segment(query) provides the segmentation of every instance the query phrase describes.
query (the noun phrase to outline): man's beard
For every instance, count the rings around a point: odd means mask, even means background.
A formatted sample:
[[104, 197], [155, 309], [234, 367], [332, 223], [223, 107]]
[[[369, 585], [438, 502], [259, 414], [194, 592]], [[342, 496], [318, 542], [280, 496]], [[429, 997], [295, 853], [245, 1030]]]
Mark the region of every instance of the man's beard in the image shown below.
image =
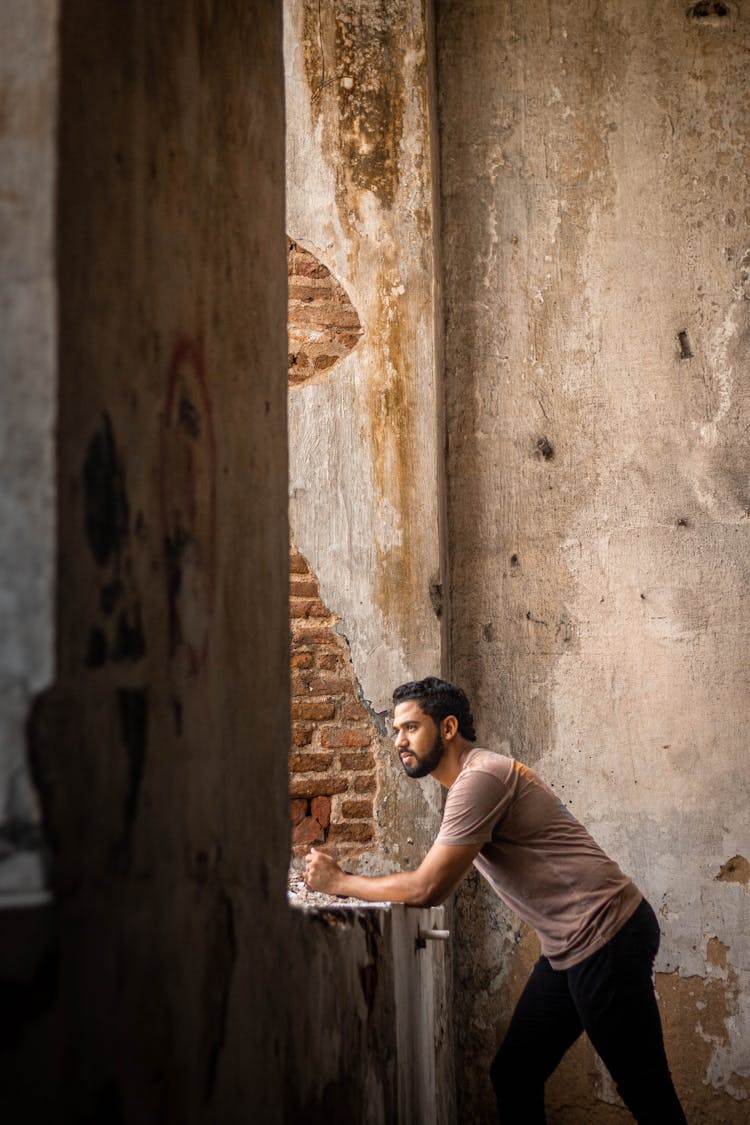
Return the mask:
[[411, 778], [422, 778], [433, 772], [439, 764], [445, 752], [445, 749], [439, 729], [432, 748], [424, 758], [420, 759], [416, 759], [414, 765], [408, 765], [402, 760], [402, 765], [407, 776]]

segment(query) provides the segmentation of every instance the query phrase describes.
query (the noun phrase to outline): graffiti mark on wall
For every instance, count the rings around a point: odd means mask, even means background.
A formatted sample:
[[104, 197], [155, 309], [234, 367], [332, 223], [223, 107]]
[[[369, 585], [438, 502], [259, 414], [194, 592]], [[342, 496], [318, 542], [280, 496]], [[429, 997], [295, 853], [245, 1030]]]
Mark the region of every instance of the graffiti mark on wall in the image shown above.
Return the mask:
[[89, 441], [83, 467], [85, 531], [91, 552], [99, 570], [100, 579], [98, 619], [90, 628], [85, 659], [87, 667], [98, 668], [110, 662], [114, 664], [130, 664], [138, 662], [147, 653], [139, 591], [135, 580], [131, 548], [131, 519], [125, 471], [110, 415], [104, 412], [99, 426]]
[[196, 675], [207, 658], [214, 598], [215, 559], [216, 454], [211, 403], [200, 346], [190, 338], [177, 342], [169, 370], [166, 400], [161, 430], [161, 506], [166, 566], [170, 657], [181, 661], [187, 674]]

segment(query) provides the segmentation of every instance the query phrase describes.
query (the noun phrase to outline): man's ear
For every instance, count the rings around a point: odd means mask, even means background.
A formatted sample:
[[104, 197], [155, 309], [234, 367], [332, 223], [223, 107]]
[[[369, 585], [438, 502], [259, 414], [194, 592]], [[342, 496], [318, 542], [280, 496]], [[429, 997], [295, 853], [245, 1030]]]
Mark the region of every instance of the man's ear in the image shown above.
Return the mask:
[[447, 715], [442, 721], [441, 728], [442, 726], [442, 737], [449, 740], [455, 738], [458, 732], [458, 721], [456, 717], [452, 715]]

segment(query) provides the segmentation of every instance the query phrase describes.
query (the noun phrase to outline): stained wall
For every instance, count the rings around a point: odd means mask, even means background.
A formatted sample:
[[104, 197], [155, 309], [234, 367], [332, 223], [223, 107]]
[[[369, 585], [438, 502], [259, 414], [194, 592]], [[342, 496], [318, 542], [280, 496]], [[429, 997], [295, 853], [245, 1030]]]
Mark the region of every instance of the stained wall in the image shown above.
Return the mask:
[[[497, 3], [440, 1], [437, 5], [445, 279], [452, 671], [476, 701], [481, 740], [535, 766], [651, 899], [663, 925], [658, 984], [677, 1081], [690, 1121], [747, 1121], [750, 1087], [747, 767], [748, 671], [748, 474], [745, 435], [748, 412], [748, 266], [748, 12], [742, 4]], [[535, 941], [508, 916], [497, 915], [481, 889], [472, 885], [462, 901], [463, 947], [482, 952], [460, 966], [464, 1060], [486, 1064], [535, 953]], [[555, 1121], [620, 1121], [612, 1089], [592, 1054], [581, 1051], [566, 1064], [549, 1093]], [[489, 1111], [488, 1088], [480, 1073], [459, 1061], [464, 1104]]]
[[[324, 311], [294, 278], [291, 296], [289, 431], [290, 481], [289, 512], [292, 538], [319, 583], [320, 594], [347, 643], [359, 695], [380, 738], [376, 747], [378, 790], [374, 807], [380, 846], [361, 862], [379, 868], [415, 864], [431, 841], [439, 814], [440, 794], [434, 782], [406, 782], [387, 735], [392, 688], [403, 681], [441, 672], [443, 657], [444, 587], [441, 542], [443, 531], [442, 391], [439, 376], [440, 321], [435, 243], [436, 194], [430, 13], [418, 2], [288, 0], [285, 6], [285, 74], [287, 97], [287, 234], [321, 266], [320, 278], [338, 294]], [[354, 337], [336, 351], [326, 341], [345, 312]], [[303, 325], [317, 325], [321, 342], [301, 349], [298, 338]]]
[[[32, 308], [39, 339], [24, 319], [12, 321], [10, 337], [22, 360], [14, 370], [11, 438], [28, 415], [33, 439], [22, 463], [4, 464], [3, 497], [51, 500], [51, 382], [57, 376], [56, 540], [43, 504], [28, 511], [39, 551], [25, 554], [17, 523], [0, 528], [3, 549], [25, 598], [36, 580], [45, 597], [12, 626], [14, 641], [38, 627], [45, 644], [56, 633], [55, 662], [42, 644], [27, 680], [35, 691], [20, 758], [38, 794], [50, 906], [4, 909], [0, 918], [0, 1116], [3, 1121], [170, 1123], [364, 1120], [372, 1124], [452, 1120], [449, 1051], [446, 949], [417, 947], [417, 927], [432, 922], [430, 911], [299, 912], [288, 904], [290, 692], [287, 412], [287, 245], [284, 208], [284, 100], [281, 4], [187, 3], [179, 11], [143, 3], [120, 7], [80, 1], [42, 10], [17, 33], [18, 75], [8, 59], [10, 121], [21, 120], [17, 150], [28, 164], [15, 169], [8, 230], [24, 251], [34, 232], [40, 240], [39, 260], [13, 267], [2, 297], [41, 297]], [[37, 105], [19, 75], [33, 43], [40, 54]], [[56, 555], [56, 597], [48, 579]]]

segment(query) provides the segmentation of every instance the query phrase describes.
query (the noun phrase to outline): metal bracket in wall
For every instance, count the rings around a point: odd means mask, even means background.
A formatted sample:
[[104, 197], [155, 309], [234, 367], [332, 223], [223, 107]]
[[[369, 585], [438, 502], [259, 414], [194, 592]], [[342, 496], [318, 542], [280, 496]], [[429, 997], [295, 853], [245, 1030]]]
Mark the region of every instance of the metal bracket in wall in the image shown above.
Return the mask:
[[428, 940], [441, 941], [448, 941], [450, 937], [450, 931], [443, 929], [436, 929], [419, 927], [415, 944], [415, 949], [424, 949]]

